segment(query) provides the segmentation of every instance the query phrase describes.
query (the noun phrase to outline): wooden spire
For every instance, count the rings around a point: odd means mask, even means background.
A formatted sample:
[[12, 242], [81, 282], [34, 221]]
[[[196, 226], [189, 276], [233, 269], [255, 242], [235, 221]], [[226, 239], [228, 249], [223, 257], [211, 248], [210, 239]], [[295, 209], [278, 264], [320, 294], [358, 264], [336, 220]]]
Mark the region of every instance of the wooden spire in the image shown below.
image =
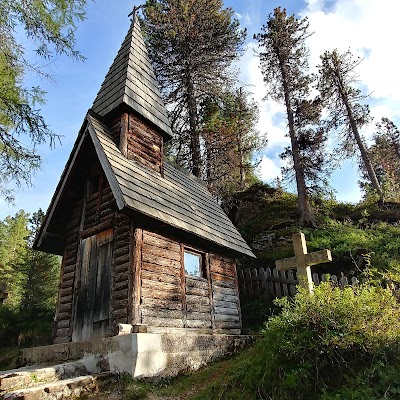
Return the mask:
[[115, 59], [109, 70], [93, 104], [92, 108], [94, 112], [102, 116], [105, 116], [114, 111], [118, 107], [124, 104], [131, 108], [145, 119], [156, 125], [163, 134], [164, 138], [168, 140], [172, 134], [166, 109], [161, 97], [156, 78], [145, 46], [140, 27], [138, 18], [134, 11], [131, 26], [125, 39]]

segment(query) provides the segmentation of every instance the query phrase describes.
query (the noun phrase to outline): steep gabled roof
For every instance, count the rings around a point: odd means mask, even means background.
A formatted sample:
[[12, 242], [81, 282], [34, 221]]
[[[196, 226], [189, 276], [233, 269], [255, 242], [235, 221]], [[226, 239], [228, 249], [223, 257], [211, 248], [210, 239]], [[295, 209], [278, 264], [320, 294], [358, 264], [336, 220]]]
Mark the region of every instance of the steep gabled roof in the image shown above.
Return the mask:
[[118, 204], [124, 204], [124, 207], [131, 209], [209, 241], [234, 251], [254, 257], [253, 253], [227, 216], [207, 189], [193, 178], [167, 163], [164, 164], [164, 176], [134, 161], [124, 157], [112, 139], [112, 134], [106, 126], [92, 116], [88, 115], [88, 128], [99, 158]]
[[98, 158], [111, 188], [119, 210], [130, 209], [206, 240], [233, 251], [254, 257], [253, 253], [227, 216], [206, 188], [194, 178], [167, 163], [164, 164], [164, 176], [153, 170], [144, 166], [137, 162], [124, 157], [112, 139], [112, 135], [108, 128], [94, 117], [88, 114], [48, 209], [40, 231], [35, 241], [35, 247], [40, 250], [55, 251], [51, 249], [61, 249], [61, 242], [49, 244], [49, 240], [56, 240], [54, 233], [49, 231], [49, 227], [60, 209], [65, 190], [72, 184], [70, 173], [74, 168], [74, 163], [82, 154], [81, 144], [85, 138], [92, 141]]
[[151, 65], [141, 32], [139, 24], [138, 17], [134, 17], [127, 35], [114, 61], [109, 70], [93, 104], [92, 109], [101, 116], [105, 116], [122, 104], [128, 105], [143, 117], [158, 127], [164, 134], [167, 139], [171, 137], [172, 134], [166, 109], [161, 97], [158, 87], [158, 83]]

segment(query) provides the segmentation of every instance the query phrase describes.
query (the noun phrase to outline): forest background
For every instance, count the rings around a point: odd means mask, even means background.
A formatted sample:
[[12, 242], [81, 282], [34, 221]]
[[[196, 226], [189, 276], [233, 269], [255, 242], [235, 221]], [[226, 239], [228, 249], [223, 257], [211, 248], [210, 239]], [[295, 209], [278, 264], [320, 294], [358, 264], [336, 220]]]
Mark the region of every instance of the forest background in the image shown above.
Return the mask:
[[[56, 79], [56, 83], [47, 81], [30, 74], [26, 81], [28, 86], [39, 84], [47, 91], [47, 104], [42, 107], [42, 112], [53, 131], [61, 135], [62, 146], [58, 144], [54, 150], [50, 150], [47, 145], [39, 146], [39, 150], [45, 160], [41, 170], [33, 178], [34, 187], [17, 191], [17, 201], [14, 207], [0, 200], [0, 218], [15, 214], [20, 208], [32, 213], [39, 207], [46, 209], [84, 117], [86, 111], [90, 106], [129, 26], [128, 14], [133, 6], [132, 2], [124, 2], [110, 14], [108, 2], [102, 0], [87, 4], [87, 20], [76, 30], [77, 48], [88, 58], [83, 64], [60, 55], [48, 68]], [[350, 47], [355, 54], [366, 57], [359, 70], [363, 93], [370, 93], [371, 113], [378, 121], [383, 115], [397, 122], [398, 96], [397, 80], [393, 80], [396, 55], [387, 50], [391, 45], [391, 38], [395, 37], [395, 21], [390, 21], [396, 14], [398, 3], [388, 0], [378, 6], [374, 1], [359, 2], [355, 1], [296, 1], [284, 2], [289, 14], [308, 15], [311, 24], [310, 30], [316, 33], [308, 40], [311, 52], [310, 67], [318, 65], [318, 57], [326, 50], [337, 48], [343, 51]], [[247, 2], [225, 1], [223, 5], [233, 7], [243, 27], [248, 29], [245, 52], [238, 65], [241, 70], [240, 79], [243, 84], [254, 85], [248, 87], [260, 107], [259, 132], [268, 134], [268, 146], [258, 155], [262, 160], [260, 167], [261, 178], [269, 183], [278, 176], [283, 163], [279, 156], [289, 139], [285, 137], [286, 127], [283, 107], [272, 100], [260, 101], [266, 95], [258, 60], [253, 53], [258, 44], [252, 39], [253, 33], [258, 33], [267, 16], [279, 2], [266, 2], [259, 0], [252, 0]], [[337, 198], [346, 201], [358, 201], [362, 195], [358, 186], [357, 160], [346, 161], [344, 168], [336, 170], [332, 177], [332, 185], [337, 191]], [[371, 138], [374, 128], [373, 123], [362, 131], [367, 138]], [[295, 185], [289, 185], [289, 189], [295, 192]], [[387, 15], [387, 8], [393, 11]]]

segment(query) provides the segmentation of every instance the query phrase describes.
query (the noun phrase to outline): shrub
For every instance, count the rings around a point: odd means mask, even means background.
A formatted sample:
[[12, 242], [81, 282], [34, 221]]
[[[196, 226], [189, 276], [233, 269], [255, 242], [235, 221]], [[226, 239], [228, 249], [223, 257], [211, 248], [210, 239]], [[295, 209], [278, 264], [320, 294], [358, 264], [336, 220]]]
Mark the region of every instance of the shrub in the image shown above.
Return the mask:
[[379, 287], [363, 286], [355, 289], [349, 288], [341, 290], [327, 282], [316, 287], [313, 296], [301, 289], [292, 302], [285, 298], [277, 301], [282, 308], [281, 314], [272, 318], [266, 323], [262, 339], [250, 350], [244, 353], [238, 363], [237, 369], [221, 379], [212, 391], [216, 395], [207, 394], [209, 398], [238, 399], [244, 398], [253, 399], [260, 398], [277, 400], [296, 399], [320, 399], [327, 400], [362, 399], [399, 398], [400, 384], [397, 378], [400, 371], [400, 311], [398, 303], [390, 291]]

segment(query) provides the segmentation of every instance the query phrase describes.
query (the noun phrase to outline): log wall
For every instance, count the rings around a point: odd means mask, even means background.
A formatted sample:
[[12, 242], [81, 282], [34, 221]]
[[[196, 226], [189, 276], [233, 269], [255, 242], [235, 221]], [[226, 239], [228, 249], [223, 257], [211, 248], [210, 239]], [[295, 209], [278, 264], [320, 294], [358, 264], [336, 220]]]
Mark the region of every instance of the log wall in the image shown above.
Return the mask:
[[187, 276], [184, 272], [183, 257], [184, 245], [171, 239], [148, 231], [143, 231], [141, 244], [140, 291], [140, 318], [138, 322], [145, 325], [156, 327], [208, 329], [237, 332], [241, 327], [240, 307], [238, 293], [235, 260], [213, 254], [203, 253], [204, 261], [207, 273], [207, 278]]
[[77, 256], [78, 252], [80, 225], [83, 206], [83, 200], [81, 200], [76, 202], [72, 212], [71, 217], [66, 227], [66, 246], [64, 252], [60, 276], [60, 284], [58, 298], [58, 302], [55, 319], [56, 328], [55, 335], [55, 343], [64, 343], [70, 341], [71, 335], [72, 306], [73, 298], [73, 291], [76, 272]]
[[241, 329], [241, 319], [238, 286], [236, 271], [236, 265], [235, 261], [229, 258], [214, 254], [210, 254], [210, 271], [212, 286], [212, 292], [214, 311], [214, 317], [215, 329]]
[[163, 139], [155, 130], [150, 128], [147, 124], [145, 124], [137, 117], [131, 114], [129, 115], [127, 143], [127, 158], [135, 160], [161, 173], [162, 173], [163, 147]]
[[184, 311], [182, 297], [183, 294], [181, 282], [181, 251], [179, 243], [173, 241], [167, 238], [148, 231], [143, 231], [143, 238], [141, 256], [141, 291], [140, 295], [141, 303], [140, 309], [141, 317], [141, 323], [152, 326], [171, 327], [180, 328], [184, 327]]

